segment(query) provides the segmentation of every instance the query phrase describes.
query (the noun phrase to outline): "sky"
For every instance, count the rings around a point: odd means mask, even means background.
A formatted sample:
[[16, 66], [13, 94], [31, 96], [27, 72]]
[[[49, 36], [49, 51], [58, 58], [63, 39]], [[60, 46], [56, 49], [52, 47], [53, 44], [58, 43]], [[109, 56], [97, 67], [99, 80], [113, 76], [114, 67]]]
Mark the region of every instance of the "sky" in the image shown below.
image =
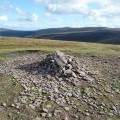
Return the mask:
[[5, 28], [19, 30], [33, 30], [49, 28], [66, 27], [116, 27], [120, 28], [120, 0], [0, 0], [0, 28]]

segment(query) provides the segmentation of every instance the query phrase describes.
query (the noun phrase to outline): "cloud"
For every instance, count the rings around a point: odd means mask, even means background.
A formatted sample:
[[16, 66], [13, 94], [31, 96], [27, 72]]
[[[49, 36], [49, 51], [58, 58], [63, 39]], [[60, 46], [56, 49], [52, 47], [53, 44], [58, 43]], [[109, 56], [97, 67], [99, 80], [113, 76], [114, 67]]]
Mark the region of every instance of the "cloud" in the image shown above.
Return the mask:
[[[45, 5], [46, 9], [47, 12], [49, 13], [64, 14], [68, 14], [68, 13], [72, 14], [76, 13], [82, 15], [82, 16], [87, 18], [92, 21], [100, 22], [104, 23], [109, 20], [112, 19], [112, 20], [117, 19], [120, 15], [120, 1], [118, 0], [34, 0], [34, 2]], [[96, 4], [100, 6], [97, 8], [91, 7], [88, 5], [93, 4], [95, 5]]]
[[[13, 18], [8, 19], [11, 21], [17, 21], [21, 22], [19, 21], [24, 22], [22, 21], [27, 22], [38, 22], [39, 20], [39, 16], [35, 13], [28, 12], [28, 11], [17, 6], [13, 5], [9, 2], [6, 1], [0, 4], [0, 11], [4, 12], [6, 14], [10, 14], [8, 13], [13, 14], [16, 16]], [[0, 21], [7, 21], [8, 20], [7, 16], [0, 16]]]
[[6, 15], [2, 15], [1, 17], [0, 15], [0, 21], [4, 21], [4, 22], [8, 21], [8, 17]]
[[85, 14], [89, 12], [90, 8], [89, 10], [88, 4], [91, 3], [95, 2], [96, 3], [101, 3], [98, 1], [104, 1], [102, 0], [97, 1], [99, 0], [44, 0], [46, 1], [42, 0], [33, 0], [38, 3], [43, 4], [46, 6], [46, 10], [50, 12], [59, 13], [74, 13], [76, 12]]
[[1, 4], [0, 5], [0, 9], [6, 10], [7, 11], [13, 8], [13, 6], [8, 2], [6, 1]]
[[7, 1], [6, 1], [0, 4], [0, 11], [5, 13], [8, 14], [10, 13], [11, 15], [11, 13], [14, 14], [22, 16], [24, 16], [28, 14], [29, 13], [25, 10], [13, 5]]
[[[38, 3], [43, 4], [46, 6], [46, 10], [49, 12], [58, 13], [70, 13], [77, 12], [87, 14], [88, 12], [88, 8], [86, 4], [87, 2], [90, 3], [88, 1], [84, 0], [85, 1], [75, 0], [43, 0], [45, 1], [41, 0], [33, 0]], [[95, 0], [91, 0], [93, 1]]]
[[15, 7], [14, 10], [18, 15], [22, 16], [26, 16], [28, 14], [27, 11], [24, 10], [18, 7]]
[[32, 21], [34, 22], [38, 22], [39, 20], [39, 16], [37, 14], [33, 13], [31, 17]]
[[32, 15], [27, 15], [19, 18], [18, 21], [31, 22], [38, 22], [39, 20], [39, 16], [37, 14], [33, 13]]
[[51, 13], [50, 12], [46, 12], [46, 16], [50, 17], [51, 15]]

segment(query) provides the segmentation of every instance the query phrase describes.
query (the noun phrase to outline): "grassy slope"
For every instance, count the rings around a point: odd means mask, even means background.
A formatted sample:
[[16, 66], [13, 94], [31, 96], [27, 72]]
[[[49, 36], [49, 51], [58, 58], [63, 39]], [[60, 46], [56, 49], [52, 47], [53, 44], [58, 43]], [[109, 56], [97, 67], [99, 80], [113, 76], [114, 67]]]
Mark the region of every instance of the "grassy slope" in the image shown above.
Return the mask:
[[[120, 45], [108, 45], [100, 44], [86, 43], [74, 42], [56, 41], [39, 40], [29, 39], [11, 38], [0, 38], [0, 53], [1, 55], [7, 53], [19, 51], [32, 50], [49, 51], [59, 50], [68, 51], [75, 53], [80, 53], [85, 54], [89, 53], [90, 54], [111, 55], [115, 55], [119, 56], [120, 54]], [[17, 95], [22, 91], [22, 89], [19, 83], [17, 83], [14, 85], [12, 81], [10, 81], [14, 79], [8, 76], [2, 76], [4, 75], [0, 74], [0, 81], [1, 79], [0, 86], [0, 92], [1, 90], [0, 99], [0, 103], [2, 102], [6, 102], [7, 104], [8, 105], [4, 108], [0, 107], [0, 109], [3, 109], [2, 112], [0, 110], [0, 115], [2, 119], [3, 120], [8, 120], [7, 116], [10, 112], [16, 119], [22, 119], [23, 116], [25, 120], [25, 116], [20, 114], [19, 114], [17, 110], [13, 109], [9, 106]], [[27, 109], [25, 109], [26, 116], [27, 116], [28, 118], [29, 114], [34, 114], [33, 111], [31, 111]], [[3, 61], [10, 59], [11, 58], [0, 58], [0, 62]], [[118, 118], [114, 119], [111, 120], [119, 120], [119, 118], [117, 119]], [[16, 91], [16, 93], [13, 92]], [[28, 119], [27, 117], [26, 120]]]
[[0, 54], [11, 52], [20, 51], [28, 50], [32, 50], [49, 51], [59, 50], [66, 51], [76, 53], [90, 53], [107, 54], [120, 54], [120, 45], [108, 45], [100, 44], [79, 42], [75, 42], [61, 41], [45, 40], [26, 39], [18, 38], [2, 38], [1, 36], [0, 41]]

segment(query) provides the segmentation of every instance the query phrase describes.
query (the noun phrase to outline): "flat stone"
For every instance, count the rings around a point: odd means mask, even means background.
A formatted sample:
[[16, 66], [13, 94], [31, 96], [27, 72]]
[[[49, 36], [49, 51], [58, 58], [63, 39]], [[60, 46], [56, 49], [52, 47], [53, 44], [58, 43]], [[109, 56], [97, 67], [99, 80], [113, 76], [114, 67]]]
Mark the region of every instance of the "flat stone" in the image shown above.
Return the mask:
[[77, 76], [72, 70], [72, 73], [71, 73], [74, 78], [77, 78]]
[[91, 114], [87, 112], [86, 111], [85, 115], [88, 116]]
[[44, 113], [45, 112], [48, 113], [48, 109], [44, 108], [42, 109]]
[[67, 69], [69, 70], [65, 70], [64, 73], [64, 74], [71, 75], [72, 73], [71, 69]]
[[49, 76], [48, 74], [47, 77], [50, 81], [51, 77], [50, 74]]
[[89, 76], [85, 76], [84, 80], [91, 82], [94, 82], [95, 80], [95, 79]]
[[47, 113], [43, 113], [45, 112], [41, 113], [42, 118], [43, 117], [46, 117]]
[[47, 108], [51, 108], [52, 106], [48, 104], [49, 105], [46, 105]]
[[48, 118], [52, 117], [52, 115], [53, 114], [49, 113], [47, 115]]
[[82, 71], [80, 71], [80, 76], [82, 77], [86, 76], [86, 73]]
[[67, 59], [66, 61], [64, 53], [60, 52], [61, 51], [56, 51], [55, 57], [54, 58], [57, 64], [61, 67], [65, 66], [65, 64], [67, 63]]
[[70, 107], [64, 107], [65, 110], [68, 111], [70, 110]]

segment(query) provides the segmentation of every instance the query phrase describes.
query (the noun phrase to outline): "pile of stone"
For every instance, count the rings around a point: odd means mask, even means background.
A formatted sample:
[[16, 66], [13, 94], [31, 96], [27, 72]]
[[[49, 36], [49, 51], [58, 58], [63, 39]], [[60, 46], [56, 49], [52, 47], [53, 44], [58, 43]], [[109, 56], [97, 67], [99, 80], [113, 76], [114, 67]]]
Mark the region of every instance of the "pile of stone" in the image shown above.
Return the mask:
[[65, 55], [63, 52], [57, 51], [55, 53], [49, 54], [42, 60], [40, 64], [42, 72], [42, 74], [43, 74], [49, 78], [54, 77], [60, 81], [65, 80], [63, 81], [67, 81], [71, 83], [76, 86], [80, 84], [81, 80], [83, 80], [89, 82], [93, 82], [94, 80], [94, 78], [90, 75], [91, 73], [87, 71], [84, 67], [85, 66], [81, 66], [73, 56]]
[[[117, 96], [120, 94], [120, 90], [117, 88], [113, 90], [111, 85], [106, 82], [105, 82], [101, 79], [102, 81], [96, 80], [97, 81], [95, 84], [91, 84], [87, 86], [81, 86], [87, 83], [94, 83], [95, 79], [92, 74], [94, 72], [92, 69], [92, 73], [89, 70], [93, 68], [91, 66], [88, 71], [84, 65], [86, 65], [83, 60], [88, 60], [85, 58], [83, 59], [78, 57], [74, 57], [69, 55], [65, 55], [65, 54], [59, 51], [54, 52], [56, 53], [47, 54], [49, 55], [43, 54], [39, 54], [37, 53], [21, 56], [15, 60], [11, 61], [8, 61], [4, 63], [0, 64], [0, 72], [4, 74], [12, 76], [12, 81], [15, 83], [12, 85], [16, 85], [20, 83], [21, 83], [23, 88], [23, 91], [21, 91], [19, 97], [14, 99], [14, 101], [9, 106], [17, 109], [21, 112], [24, 108], [24, 106], [30, 107], [30, 108], [39, 112], [41, 116], [39, 116], [41, 120], [42, 119], [62, 118], [58, 115], [62, 115], [64, 117], [64, 113], [69, 116], [70, 114], [70, 118], [76, 120], [80, 119], [78, 118], [83, 119], [83, 115], [84, 116], [88, 118], [95, 116], [101, 117], [102, 116], [111, 115], [111, 116], [120, 114], [119, 113], [119, 106], [118, 102], [112, 105], [110, 102], [110, 106], [105, 102], [107, 101], [100, 97], [104, 95], [103, 91], [104, 92], [105, 90], [105, 95], [109, 94]], [[2, 104], [2, 106], [7, 107], [8, 105], [5, 100]], [[103, 86], [103, 81], [105, 86], [101, 87], [102, 84]], [[70, 119], [66, 117], [65, 117], [65, 120]], [[116, 95], [115, 92], [113, 92], [116, 91]]]

